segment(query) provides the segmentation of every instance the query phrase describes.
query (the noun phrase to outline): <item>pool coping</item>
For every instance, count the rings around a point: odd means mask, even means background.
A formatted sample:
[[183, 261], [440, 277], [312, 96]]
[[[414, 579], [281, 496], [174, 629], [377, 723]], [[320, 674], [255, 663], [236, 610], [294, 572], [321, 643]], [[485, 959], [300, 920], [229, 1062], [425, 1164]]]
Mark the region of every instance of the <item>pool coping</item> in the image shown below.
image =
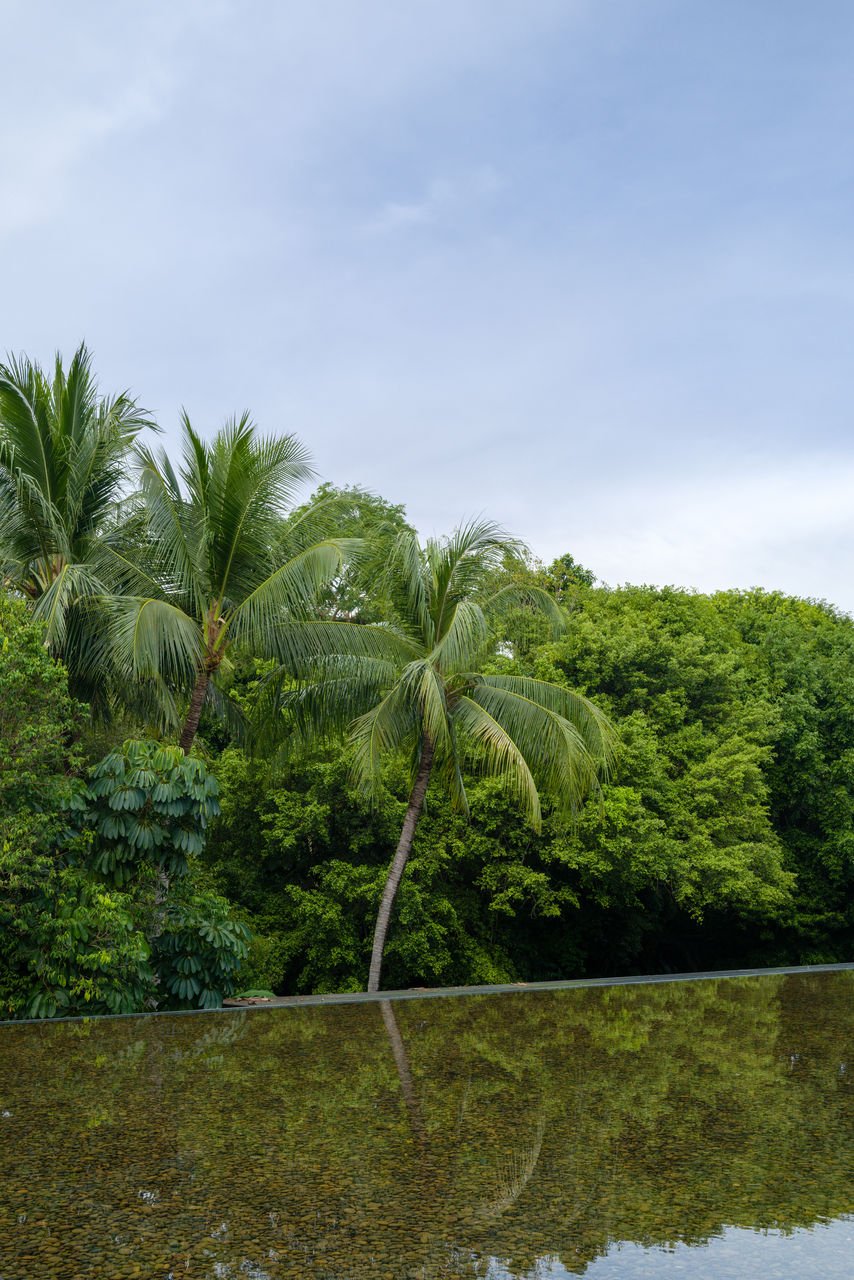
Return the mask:
[[828, 964], [641, 975], [425, 988], [419, 987], [370, 993], [366, 992], [323, 993], [274, 997], [257, 1004], [236, 999], [218, 1009], [158, 1010], [126, 1014], [86, 1014], [46, 1019], [0, 1019], [0, 1028], [28, 1025], [48, 1026], [62, 1022], [78, 1022], [102, 1019], [194, 1016], [311, 1006], [341, 1005], [394, 1000], [429, 999], [449, 997], [503, 995], [534, 991], [554, 991], [601, 987], [791, 975], [854, 970], [854, 961]]

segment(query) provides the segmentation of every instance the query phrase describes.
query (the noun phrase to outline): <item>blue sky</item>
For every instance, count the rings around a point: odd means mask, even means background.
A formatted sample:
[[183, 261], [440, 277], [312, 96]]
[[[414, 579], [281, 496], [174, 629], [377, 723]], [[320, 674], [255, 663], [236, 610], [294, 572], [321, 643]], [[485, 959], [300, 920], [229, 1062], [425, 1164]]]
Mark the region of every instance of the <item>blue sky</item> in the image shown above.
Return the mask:
[[205, 432], [247, 406], [265, 431], [294, 431], [309, 445], [321, 477], [369, 486], [406, 508], [422, 532], [440, 532], [483, 510], [548, 558], [568, 550], [606, 581], [780, 588], [854, 609], [854, 446], [852, 442], [854, 7], [832, 0], [808, 6], [786, 0], [358, 0], [212, 0], [124, 5], [4, 0], [4, 77], [0, 85], [0, 347], [47, 360], [87, 339], [105, 390], [131, 387], [174, 440], [180, 405]]

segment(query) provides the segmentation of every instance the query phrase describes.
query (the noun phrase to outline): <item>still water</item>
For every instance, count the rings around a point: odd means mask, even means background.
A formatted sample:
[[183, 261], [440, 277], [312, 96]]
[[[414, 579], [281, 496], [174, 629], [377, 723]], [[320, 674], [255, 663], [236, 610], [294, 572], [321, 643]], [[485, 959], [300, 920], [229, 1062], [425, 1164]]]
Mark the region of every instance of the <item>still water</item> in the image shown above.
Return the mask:
[[295, 1278], [333, 1280], [589, 1276], [590, 1280], [713, 1280], [749, 1276], [836, 1280], [854, 1271], [854, 971], [449, 998], [0, 1027], [0, 1280]]

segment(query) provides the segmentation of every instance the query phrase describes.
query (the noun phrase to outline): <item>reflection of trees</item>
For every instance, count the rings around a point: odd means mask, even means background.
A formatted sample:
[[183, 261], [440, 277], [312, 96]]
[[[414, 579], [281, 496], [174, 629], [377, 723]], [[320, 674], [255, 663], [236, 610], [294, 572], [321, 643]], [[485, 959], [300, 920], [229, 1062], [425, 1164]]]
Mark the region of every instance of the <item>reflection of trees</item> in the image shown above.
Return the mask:
[[0, 1132], [0, 1276], [109, 1275], [119, 1262], [128, 1274], [222, 1275], [427, 1278], [483, 1275], [490, 1257], [522, 1276], [546, 1256], [579, 1273], [615, 1239], [654, 1244], [703, 1241], [726, 1225], [798, 1227], [854, 1210], [850, 1183], [854, 1055], [854, 975], [846, 973], [405, 1002], [379, 1009], [361, 1005], [3, 1028], [0, 1036]]

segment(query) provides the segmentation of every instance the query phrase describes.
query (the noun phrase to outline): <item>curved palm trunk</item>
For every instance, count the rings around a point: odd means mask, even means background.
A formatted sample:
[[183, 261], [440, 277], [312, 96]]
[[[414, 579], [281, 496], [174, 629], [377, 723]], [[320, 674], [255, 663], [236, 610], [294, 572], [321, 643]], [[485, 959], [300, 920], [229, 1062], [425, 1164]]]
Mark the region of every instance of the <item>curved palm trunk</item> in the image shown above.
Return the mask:
[[199, 673], [192, 693], [188, 712], [179, 741], [179, 746], [187, 756], [193, 743], [197, 731], [210, 677], [210, 672], [206, 670]]
[[433, 761], [434, 745], [425, 733], [422, 740], [421, 757], [409, 800], [397, 849], [391, 864], [379, 909], [375, 930], [367, 991], [378, 992], [384, 946], [392, 908], [403, 872], [409, 858], [419, 817], [423, 806]]

